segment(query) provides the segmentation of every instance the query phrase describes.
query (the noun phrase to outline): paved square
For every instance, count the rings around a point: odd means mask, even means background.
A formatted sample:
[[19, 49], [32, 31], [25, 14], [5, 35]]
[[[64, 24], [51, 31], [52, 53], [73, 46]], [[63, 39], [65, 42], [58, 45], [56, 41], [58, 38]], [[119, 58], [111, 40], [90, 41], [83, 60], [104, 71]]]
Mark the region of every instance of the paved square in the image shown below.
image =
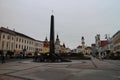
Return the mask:
[[42, 63], [32, 62], [32, 60], [24, 60], [20, 62], [20, 61], [11, 62], [3, 64], [0, 64], [0, 80], [120, 80], [120, 61], [106, 60], [101, 61], [97, 59], [93, 58], [92, 60], [74, 60], [71, 62], [52, 63]]

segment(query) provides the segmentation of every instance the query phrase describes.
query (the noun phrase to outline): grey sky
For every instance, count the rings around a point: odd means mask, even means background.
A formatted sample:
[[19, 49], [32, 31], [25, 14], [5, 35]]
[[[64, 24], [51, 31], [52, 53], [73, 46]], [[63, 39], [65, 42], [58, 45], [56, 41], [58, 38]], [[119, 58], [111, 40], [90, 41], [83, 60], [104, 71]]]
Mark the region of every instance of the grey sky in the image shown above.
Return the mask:
[[95, 42], [95, 38], [94, 38], [96, 34], [101, 34], [102, 39], [104, 39], [105, 34], [110, 34], [111, 36], [119, 30], [120, 30], [120, 0], [0, 0], [0, 26], [7, 27], [7, 26], [11, 29], [15, 28], [16, 31], [21, 32], [29, 36], [43, 41], [47, 35], [48, 39], [49, 39], [49, 35], [50, 21], [51, 10], [54, 10], [55, 22], [55, 37], [57, 33], [58, 34], [61, 41], [61, 44], [65, 43], [67, 47], [74, 48], [81, 44], [81, 37], [83, 36], [85, 37], [86, 45], [90, 45], [90, 44]]

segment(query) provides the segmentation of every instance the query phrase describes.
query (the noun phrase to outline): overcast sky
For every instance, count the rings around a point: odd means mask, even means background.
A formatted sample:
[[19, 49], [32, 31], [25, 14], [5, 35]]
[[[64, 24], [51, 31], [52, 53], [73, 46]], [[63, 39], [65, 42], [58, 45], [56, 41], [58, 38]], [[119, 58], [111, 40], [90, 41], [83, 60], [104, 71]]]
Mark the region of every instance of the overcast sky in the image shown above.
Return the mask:
[[106, 34], [110, 34], [110, 36], [113, 36], [119, 29], [120, 31], [120, 0], [0, 0], [0, 26], [7, 27], [10, 29], [14, 29], [19, 32], [23, 33], [31, 37], [42, 41], [46, 39], [44, 38], [47, 36], [49, 40], [50, 24], [50, 17], [52, 13], [52, 10], [54, 10], [55, 22], [55, 37], [56, 39], [56, 34], [58, 34], [61, 41], [61, 44], [65, 43], [66, 45], [66, 47], [75, 48], [79, 45], [81, 45], [81, 37], [84, 36], [86, 45], [90, 45], [90, 44], [95, 42], [95, 36], [96, 34], [100, 34], [101, 35], [101, 39], [104, 39], [105, 35]]

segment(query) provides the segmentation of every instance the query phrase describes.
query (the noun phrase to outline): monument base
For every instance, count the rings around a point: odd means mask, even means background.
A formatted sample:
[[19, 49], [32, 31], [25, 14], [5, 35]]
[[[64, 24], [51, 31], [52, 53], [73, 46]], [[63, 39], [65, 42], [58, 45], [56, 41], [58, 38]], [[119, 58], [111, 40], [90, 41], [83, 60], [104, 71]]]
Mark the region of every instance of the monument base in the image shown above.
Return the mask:
[[51, 54], [47, 53], [49, 54], [43, 54], [36, 56], [33, 57], [33, 61], [36, 62], [70, 62], [72, 61], [68, 59], [61, 56], [62, 55], [56, 54]]

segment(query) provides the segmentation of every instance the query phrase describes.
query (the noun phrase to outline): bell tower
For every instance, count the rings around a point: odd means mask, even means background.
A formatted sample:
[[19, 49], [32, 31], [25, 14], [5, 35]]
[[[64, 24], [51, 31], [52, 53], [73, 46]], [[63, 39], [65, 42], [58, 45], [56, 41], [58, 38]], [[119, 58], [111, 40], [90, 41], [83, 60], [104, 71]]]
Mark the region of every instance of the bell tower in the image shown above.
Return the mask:
[[85, 40], [83, 36], [82, 35], [81, 41], [82, 47], [82, 51], [84, 55], [85, 53]]

